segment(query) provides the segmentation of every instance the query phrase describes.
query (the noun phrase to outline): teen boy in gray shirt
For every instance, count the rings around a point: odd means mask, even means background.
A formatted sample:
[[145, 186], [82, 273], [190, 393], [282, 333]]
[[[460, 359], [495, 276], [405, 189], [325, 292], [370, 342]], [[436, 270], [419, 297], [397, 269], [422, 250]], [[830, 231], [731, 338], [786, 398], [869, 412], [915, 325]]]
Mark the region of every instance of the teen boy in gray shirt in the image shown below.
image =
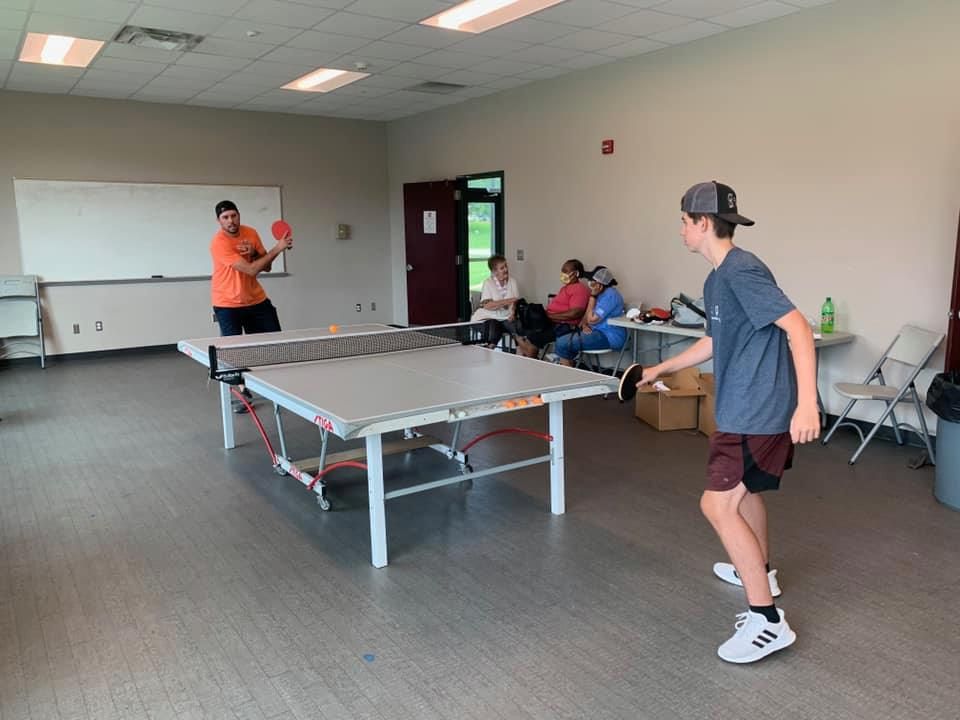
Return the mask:
[[707, 313], [706, 336], [681, 353], [645, 370], [637, 387], [653, 382], [657, 377], [713, 359], [717, 386], [716, 409], [717, 432], [711, 435], [706, 487], [700, 507], [718, 535], [732, 563], [716, 563], [713, 571], [722, 579], [745, 588], [749, 609], [738, 616], [735, 634], [717, 649], [721, 659], [735, 663], [751, 663], [792, 644], [797, 637], [772, 598], [781, 595], [775, 572], [769, 568], [766, 509], [759, 492], [778, 489], [782, 472], [791, 466], [794, 443], [812, 442], [819, 436], [820, 424], [816, 395], [814, 339], [807, 321], [778, 287], [769, 269], [753, 254], [732, 245], [735, 226], [755, 224], [738, 213], [735, 192], [727, 185], [708, 182], [695, 185], [683, 195], [681, 236], [687, 249], [701, 254], [713, 267], [703, 287]]

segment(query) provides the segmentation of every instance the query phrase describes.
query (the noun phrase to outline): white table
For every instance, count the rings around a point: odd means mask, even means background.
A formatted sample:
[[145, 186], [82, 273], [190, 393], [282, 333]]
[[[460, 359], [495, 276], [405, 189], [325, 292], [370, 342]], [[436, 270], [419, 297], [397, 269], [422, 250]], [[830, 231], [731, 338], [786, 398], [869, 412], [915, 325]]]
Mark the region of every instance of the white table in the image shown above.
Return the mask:
[[[366, 457], [371, 539], [371, 563], [378, 568], [388, 564], [384, 500], [540, 463], [550, 463], [551, 512], [561, 514], [565, 512], [564, 479], [563, 400], [616, 392], [617, 378], [542, 362], [477, 346], [457, 343], [439, 347], [261, 366], [242, 372], [242, 381], [249, 390], [273, 402], [281, 449], [272, 459], [279, 473], [292, 475], [325, 501], [323, 475], [332, 466], [325, 454], [328, 432], [344, 439], [365, 437], [365, 451], [352, 457]], [[548, 454], [476, 471], [469, 465], [466, 449], [457, 450], [461, 422], [474, 418], [532, 408], [547, 405], [549, 422]], [[178, 350], [209, 368], [211, 346], [225, 354], [238, 347], [260, 347], [271, 352], [293, 341], [372, 341], [394, 333], [411, 332], [377, 325], [345, 326], [333, 337], [329, 330], [314, 329], [247, 336], [205, 338], [178, 342]], [[383, 455], [399, 451], [428, 446], [460, 464], [461, 473], [390, 492], [384, 490]], [[306, 467], [310, 461], [294, 461], [287, 457], [280, 408], [319, 427], [323, 439], [316, 473]], [[226, 449], [235, 445], [230, 385], [221, 382], [221, 412]], [[435, 423], [454, 423], [451, 447], [420, 434], [416, 428]], [[383, 444], [383, 434], [403, 430], [403, 441]]]
[[[628, 329], [632, 333], [631, 337], [633, 362], [637, 363], [641, 353], [657, 351], [657, 362], [662, 362], [664, 350], [675, 345], [705, 337], [704, 328], [684, 328], [669, 324], [653, 324], [636, 322], [625, 317], [618, 317], [607, 321], [611, 324]], [[835, 332], [826, 334], [815, 334], [814, 339], [817, 366], [819, 370], [820, 360], [820, 353], [823, 348], [846, 344], [855, 341], [856, 335], [844, 332]], [[639, 339], [643, 333], [656, 334], [658, 342], [657, 347], [639, 349]], [[825, 421], [826, 415], [818, 385], [817, 394], [818, 406]], [[667, 339], [670, 335], [675, 339]]]

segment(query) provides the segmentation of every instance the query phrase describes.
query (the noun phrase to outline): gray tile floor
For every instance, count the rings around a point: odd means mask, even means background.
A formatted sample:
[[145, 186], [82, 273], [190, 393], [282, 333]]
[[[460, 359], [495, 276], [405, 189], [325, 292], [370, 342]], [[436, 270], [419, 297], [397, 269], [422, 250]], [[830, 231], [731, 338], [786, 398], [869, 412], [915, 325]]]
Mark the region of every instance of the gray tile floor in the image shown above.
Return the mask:
[[[570, 403], [567, 418], [567, 515], [549, 515], [545, 467], [395, 500], [387, 505], [391, 566], [379, 571], [370, 567], [365, 487], [360, 471], [344, 470], [333, 481], [334, 512], [323, 513], [295, 481], [274, 475], [250, 423], [240, 424], [237, 450], [222, 451], [215, 392], [195, 364], [169, 351], [53, 362], [46, 371], [18, 363], [0, 372], [0, 718], [63, 718], [478, 718], [823, 718], [960, 718], [960, 515], [934, 502], [931, 469], [907, 470], [911, 450], [876, 444], [854, 469], [846, 465], [853, 439], [843, 435], [829, 447], [803, 447], [781, 493], [770, 500], [774, 557], [785, 591], [780, 603], [800, 637], [792, 648], [751, 667], [727, 666], [714, 656], [744, 604], [739, 591], [710, 576], [721, 549], [697, 511], [707, 441], [691, 432], [656, 433], [632, 418], [629, 407], [595, 398]], [[421, 451], [388, 459], [387, 472], [408, 478], [446, 466], [441, 457]], [[478, 446], [476, 466], [529, 453], [533, 439], [518, 437]], [[315, 455], [314, 429], [291, 422], [293, 455]], [[508, 418], [543, 429], [542, 411]], [[475, 432], [507, 422], [502, 418], [474, 425]]]

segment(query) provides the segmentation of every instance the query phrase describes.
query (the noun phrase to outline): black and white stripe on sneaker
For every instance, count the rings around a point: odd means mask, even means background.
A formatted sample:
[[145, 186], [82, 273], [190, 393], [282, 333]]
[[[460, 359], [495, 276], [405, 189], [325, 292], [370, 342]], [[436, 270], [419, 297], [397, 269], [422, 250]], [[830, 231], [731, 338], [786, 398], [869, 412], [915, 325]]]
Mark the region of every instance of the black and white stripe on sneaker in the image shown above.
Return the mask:
[[750, 611], [737, 615], [736, 630], [735, 634], [718, 648], [718, 656], [725, 661], [733, 663], [752, 663], [772, 653], [787, 647], [796, 640], [796, 633], [789, 627], [782, 610], [777, 609], [780, 619], [778, 623], [770, 623], [764, 615]]
[[778, 636], [777, 634], [772, 632], [768, 629], [764, 629], [752, 642], [752, 644], [761, 649], [767, 646], [771, 642], [776, 640]]

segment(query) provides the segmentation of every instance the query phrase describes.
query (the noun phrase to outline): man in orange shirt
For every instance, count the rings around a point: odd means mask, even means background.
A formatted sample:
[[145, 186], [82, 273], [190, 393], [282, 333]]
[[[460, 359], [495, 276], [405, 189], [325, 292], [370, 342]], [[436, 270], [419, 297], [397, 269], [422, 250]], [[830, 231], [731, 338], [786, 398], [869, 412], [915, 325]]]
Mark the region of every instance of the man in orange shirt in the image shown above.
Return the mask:
[[[228, 199], [216, 204], [215, 212], [221, 228], [212, 239], [210, 248], [213, 264], [211, 280], [211, 293], [213, 309], [223, 336], [281, 331], [277, 312], [257, 279], [259, 273], [270, 270], [273, 260], [281, 253], [292, 246], [292, 236], [288, 235], [278, 241], [270, 251], [266, 250], [256, 230], [240, 224], [240, 216], [236, 204]], [[234, 400], [234, 410], [241, 413], [246, 411], [245, 405]], [[243, 394], [250, 398], [249, 391], [243, 388]]]

